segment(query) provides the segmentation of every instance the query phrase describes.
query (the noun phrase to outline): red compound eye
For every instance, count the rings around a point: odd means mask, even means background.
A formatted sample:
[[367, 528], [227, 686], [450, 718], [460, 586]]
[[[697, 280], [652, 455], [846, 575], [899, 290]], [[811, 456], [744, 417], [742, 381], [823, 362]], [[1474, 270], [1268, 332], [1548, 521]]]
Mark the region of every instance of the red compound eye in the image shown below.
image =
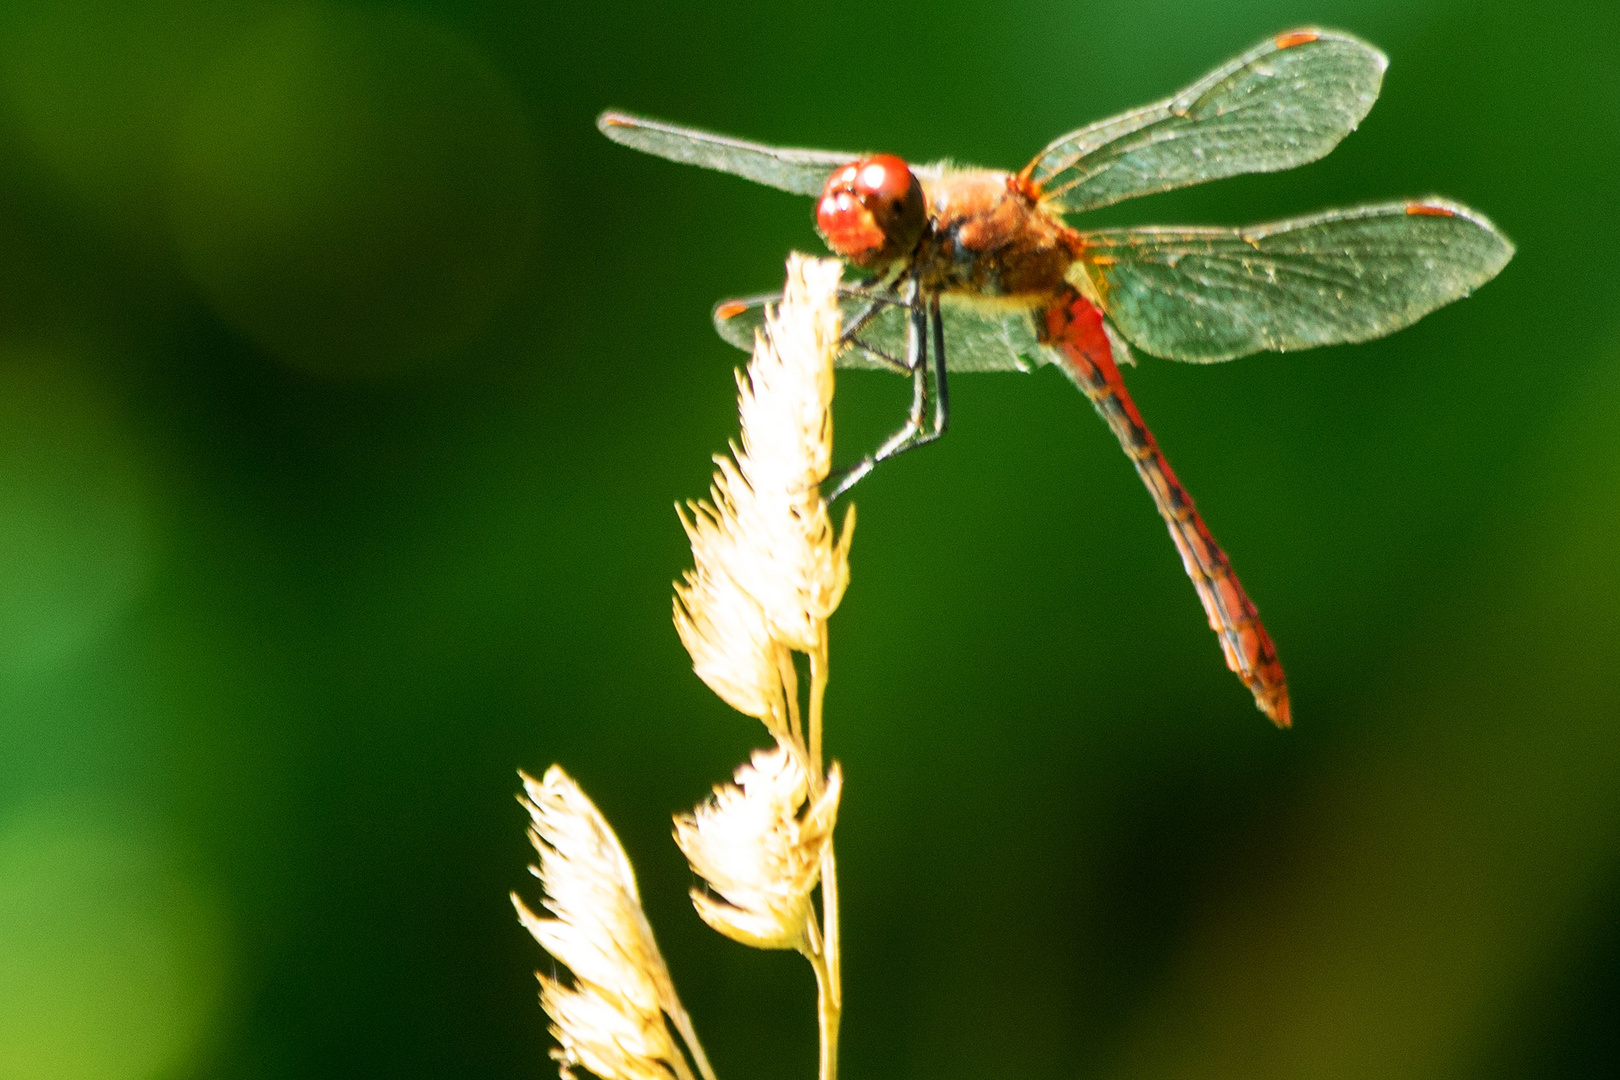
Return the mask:
[[871, 214], [850, 190], [836, 190], [830, 185], [817, 206], [817, 226], [831, 249], [846, 257], [860, 261], [884, 244], [885, 236]]
[[906, 196], [913, 182], [913, 176], [907, 164], [897, 156], [889, 154], [878, 154], [856, 163], [855, 189], [865, 203], [870, 197], [880, 199], [887, 203], [896, 203]]
[[870, 266], [911, 252], [921, 234], [926, 217], [920, 185], [905, 162], [895, 155], [881, 154], [867, 157], [836, 170], [828, 179], [817, 207], [817, 226], [831, 249], [860, 266]]

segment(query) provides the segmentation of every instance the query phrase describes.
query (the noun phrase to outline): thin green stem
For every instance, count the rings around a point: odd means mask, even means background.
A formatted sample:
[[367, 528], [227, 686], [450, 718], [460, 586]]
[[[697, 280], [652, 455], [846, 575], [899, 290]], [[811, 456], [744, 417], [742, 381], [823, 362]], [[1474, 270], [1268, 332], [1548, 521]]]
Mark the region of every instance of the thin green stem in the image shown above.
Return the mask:
[[[818, 984], [818, 1025], [820, 1033], [820, 1063], [819, 1080], [836, 1080], [838, 1039], [841, 1019], [841, 968], [839, 946], [839, 918], [835, 855], [830, 839], [821, 859], [820, 880], [822, 916], [819, 955], [811, 957]], [[824, 789], [822, 724], [824, 695], [828, 679], [828, 654], [826, 625], [821, 623], [815, 649], [809, 654], [810, 682], [808, 702], [812, 797], [818, 797]]]
[[777, 654], [777, 666], [788, 709], [788, 723], [791, 737], [802, 749], [804, 746], [804, 728], [799, 699], [799, 685], [798, 674], [793, 658], [793, 651], [785, 646], [778, 646], [776, 650]]
[[818, 1023], [820, 1035], [820, 1066], [817, 1080], [836, 1080], [839, 1027], [841, 1009], [838, 999], [835, 974], [830, 970], [823, 957], [812, 957], [812, 965], [816, 974], [818, 986]]
[[815, 650], [809, 653], [809, 660], [811, 677], [808, 706], [809, 718], [809, 754], [811, 762], [811, 782], [813, 790], [818, 796], [824, 784], [822, 746], [823, 701], [828, 679], [828, 652], [827, 629], [824, 621], [819, 624]]
[[841, 960], [839, 926], [839, 912], [835, 857], [832, 843], [830, 841], [821, 859], [821, 887], [824, 928], [823, 939], [824, 945], [823, 952], [829, 970], [834, 1005], [841, 1011]]

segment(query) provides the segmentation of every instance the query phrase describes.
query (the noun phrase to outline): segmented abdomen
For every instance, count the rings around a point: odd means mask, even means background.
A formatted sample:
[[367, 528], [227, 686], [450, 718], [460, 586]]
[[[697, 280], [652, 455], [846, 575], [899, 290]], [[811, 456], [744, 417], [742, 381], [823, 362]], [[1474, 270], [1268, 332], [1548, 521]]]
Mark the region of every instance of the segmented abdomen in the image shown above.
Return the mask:
[[1067, 291], [1045, 310], [1044, 342], [1053, 349], [1058, 365], [1088, 398], [1116, 436], [1156, 502], [1221, 645], [1228, 666], [1249, 687], [1260, 710], [1281, 727], [1289, 726], [1291, 719], [1285, 677], [1272, 642], [1236, 576], [1227, 557], [1212, 536], [1129, 396], [1113, 357], [1113, 352], [1098, 309], [1078, 293]]

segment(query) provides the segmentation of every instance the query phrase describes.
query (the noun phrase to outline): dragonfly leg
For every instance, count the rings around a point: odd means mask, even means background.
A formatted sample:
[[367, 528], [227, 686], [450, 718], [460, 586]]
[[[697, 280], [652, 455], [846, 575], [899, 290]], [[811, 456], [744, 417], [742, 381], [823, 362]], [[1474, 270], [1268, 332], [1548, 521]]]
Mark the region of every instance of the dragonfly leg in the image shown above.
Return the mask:
[[849, 319], [845, 323], [841, 333], [841, 341], [847, 343], [854, 341], [859, 333], [883, 307], [890, 302], [884, 298], [878, 297], [868, 298], [866, 303]]
[[840, 287], [838, 292], [841, 297], [866, 300], [865, 304], [851, 317], [845, 321], [840, 339], [846, 343], [853, 341], [855, 337], [876, 314], [886, 306], [909, 306], [908, 301], [899, 296], [896, 290], [898, 279], [885, 278], [877, 280], [875, 287]]
[[[948, 394], [943, 329], [938, 297], [932, 297], [926, 305], [913, 289], [910, 298], [910, 320], [906, 366], [913, 376], [913, 396], [906, 424], [888, 439], [872, 454], [841, 474], [828, 497], [829, 502], [846, 492], [873, 470], [877, 464], [906, 451], [935, 441], [943, 435], [948, 424]], [[928, 423], [929, 387], [930, 375], [935, 385], [933, 424]], [[933, 347], [929, 349], [930, 329]]]
[[848, 343], [860, 349], [871, 358], [877, 361], [887, 369], [902, 375], [910, 374], [910, 370], [903, 361], [878, 348], [858, 338], [850, 339]]
[[931, 298], [929, 313], [933, 339], [933, 358], [935, 378], [935, 418], [931, 441], [940, 438], [948, 428], [949, 416], [949, 401], [944, 334], [938, 294]]
[[1285, 677], [1274, 646], [1254, 606], [1240, 584], [1224, 551], [1220, 548], [1147, 427], [1122, 381], [1098, 309], [1077, 293], [1070, 293], [1047, 308], [1043, 337], [1061, 368], [1086, 396], [1117, 437], [1149, 491], [1175, 543], [1213, 629], [1219, 637], [1227, 665], [1250, 689], [1260, 710], [1281, 727], [1289, 727], [1291, 716]]
[[840, 294], [847, 297], [862, 299], [866, 301], [845, 323], [840, 336], [841, 347], [854, 346], [889, 369], [900, 374], [909, 374], [912, 369], [907, 363], [860, 339], [860, 333], [880, 311], [889, 306], [909, 306], [894, 290], [893, 283], [889, 283], [880, 291], [875, 292], [862, 289], [841, 289]]

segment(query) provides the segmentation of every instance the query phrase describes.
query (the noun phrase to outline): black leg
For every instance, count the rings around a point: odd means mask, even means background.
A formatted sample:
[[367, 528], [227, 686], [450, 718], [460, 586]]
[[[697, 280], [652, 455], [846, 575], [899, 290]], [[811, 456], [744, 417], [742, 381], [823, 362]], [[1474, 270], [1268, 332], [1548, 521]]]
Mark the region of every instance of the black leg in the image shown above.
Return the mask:
[[[905, 366], [913, 376], [913, 397], [906, 424], [861, 462], [839, 475], [828, 500], [833, 501], [870, 473], [878, 463], [911, 449], [937, 440], [943, 435], [948, 423], [948, 394], [943, 328], [937, 295], [924, 301], [913, 279], [905, 297], [911, 313]], [[932, 373], [936, 388], [933, 425], [927, 426], [930, 330], [933, 341]]]
[[866, 300], [865, 304], [851, 317], [845, 320], [841, 336], [843, 341], [850, 342], [875, 315], [886, 306], [906, 306], [906, 302], [896, 292], [897, 279], [878, 278], [872, 287], [839, 287], [839, 296]]
[[929, 314], [933, 337], [933, 360], [935, 372], [935, 417], [931, 441], [942, 436], [948, 428], [949, 416], [949, 398], [945, 344], [939, 296], [937, 294], [930, 299]]
[[844, 342], [852, 342], [860, 331], [883, 307], [890, 303], [886, 298], [875, 297], [869, 299], [853, 316], [846, 321], [842, 329], [841, 338]]
[[860, 339], [859, 334], [880, 311], [889, 306], [908, 307], [907, 303], [895, 292], [894, 283], [890, 282], [876, 291], [864, 289], [841, 289], [840, 294], [846, 297], [864, 300], [864, 304], [845, 322], [841, 335], [841, 345], [858, 348], [888, 369], [900, 374], [909, 374], [912, 369], [907, 363]]
[[903, 361], [868, 343], [859, 339], [855, 339], [849, 343], [860, 349], [870, 357], [880, 363], [886, 369], [902, 375], [909, 374], [909, 370]]

